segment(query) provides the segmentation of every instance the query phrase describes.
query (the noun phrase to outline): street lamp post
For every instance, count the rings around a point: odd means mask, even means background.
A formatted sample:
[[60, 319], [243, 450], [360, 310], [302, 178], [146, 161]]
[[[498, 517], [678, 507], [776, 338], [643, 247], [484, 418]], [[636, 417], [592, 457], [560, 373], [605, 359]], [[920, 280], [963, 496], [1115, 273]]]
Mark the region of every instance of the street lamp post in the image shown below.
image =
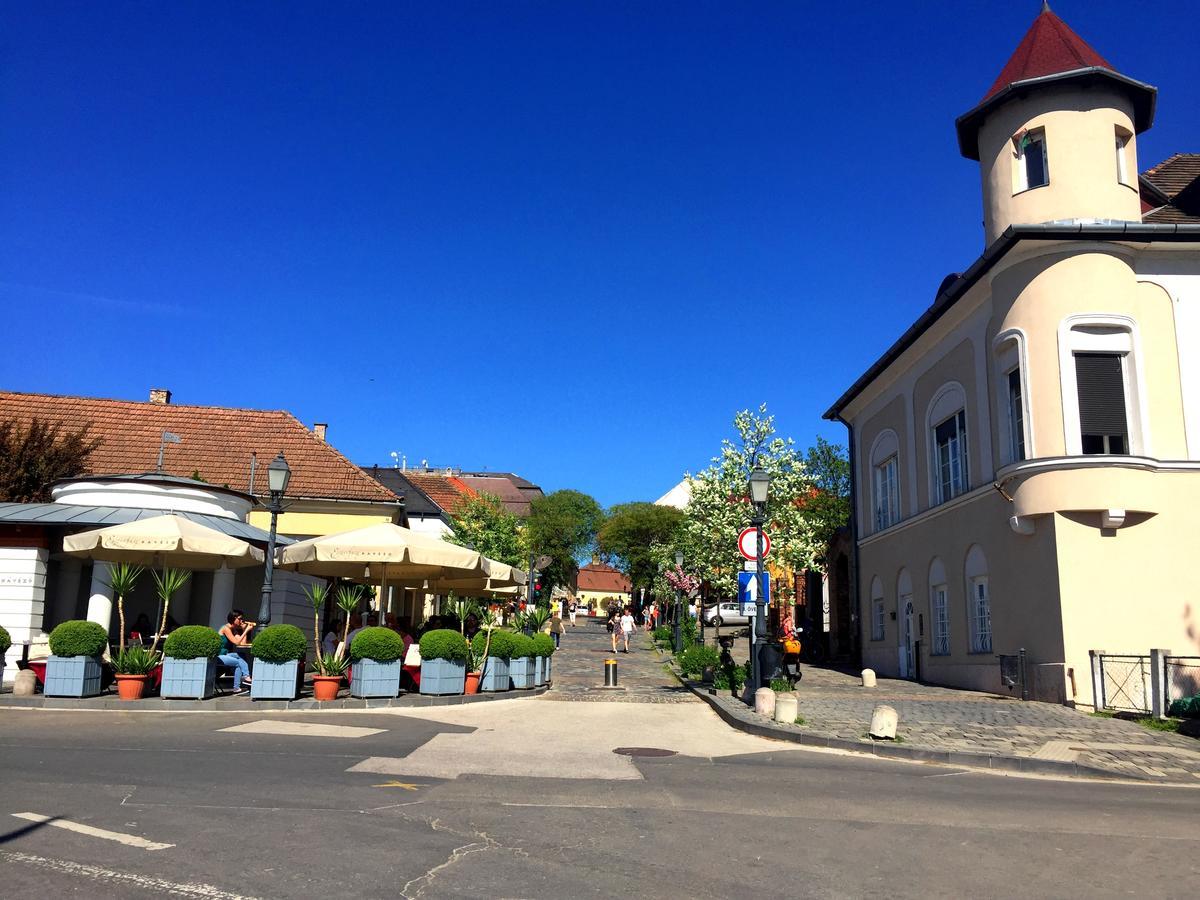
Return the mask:
[[757, 581], [756, 604], [756, 615], [752, 633], [751, 656], [751, 694], [763, 685], [763, 678], [761, 654], [767, 633], [766, 626], [766, 608], [764, 587], [763, 540], [763, 530], [765, 510], [769, 489], [769, 476], [765, 470], [757, 467], [750, 473], [749, 486], [751, 500], [754, 507], [754, 516], [751, 522], [756, 531], [756, 577]]
[[[682, 600], [681, 602], [682, 592], [677, 582], [675, 593], [674, 649], [676, 654], [682, 652]], [[684, 558], [682, 551], [676, 551], [675, 556], [675, 561], [677, 569], [677, 576], [681, 571]]]
[[257, 624], [261, 626], [269, 623], [271, 618], [271, 604], [273, 588], [273, 575], [278, 513], [282, 511], [281, 501], [290, 481], [291, 471], [282, 451], [268, 466], [269, 509], [271, 514], [268, 545], [265, 562], [265, 573]]

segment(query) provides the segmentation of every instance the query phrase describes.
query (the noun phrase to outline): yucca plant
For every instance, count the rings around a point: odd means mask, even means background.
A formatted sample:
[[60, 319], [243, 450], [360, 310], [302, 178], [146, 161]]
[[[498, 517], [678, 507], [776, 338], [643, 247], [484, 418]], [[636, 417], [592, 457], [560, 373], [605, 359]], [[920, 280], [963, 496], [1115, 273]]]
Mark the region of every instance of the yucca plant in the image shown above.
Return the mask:
[[338, 656], [335, 652], [318, 655], [317, 664], [319, 672], [322, 676], [345, 676], [351, 665], [351, 660], [347, 657]]
[[152, 574], [155, 581], [157, 593], [162, 604], [162, 610], [161, 619], [157, 629], [150, 652], [157, 652], [159, 641], [166, 626], [170, 601], [174, 595], [180, 590], [190, 577], [190, 571], [172, 568], [164, 568], [161, 572], [154, 570]]
[[324, 676], [332, 674], [324, 670], [320, 634], [320, 612], [327, 600], [330, 588], [326, 582], [321, 583], [304, 585], [303, 592], [314, 610], [314, 638], [315, 658], [317, 662], [319, 674]]
[[115, 673], [122, 675], [145, 675], [150, 673], [159, 662], [160, 656], [156, 651], [147, 649], [140, 646], [133, 645], [121, 650], [111, 658]]
[[347, 641], [350, 628], [350, 617], [357, 609], [362, 597], [362, 589], [360, 585], [354, 584], [344, 584], [339, 586], [335, 594], [335, 601], [340, 609], [345, 613], [345, 619], [342, 646], [347, 652], [349, 648], [345, 646]]
[[520, 611], [516, 611], [509, 616], [509, 628], [516, 633], [523, 633], [527, 624], [527, 614]]
[[548, 608], [539, 606], [526, 613], [526, 624], [534, 634], [541, 632], [550, 620], [551, 614]]
[[460, 626], [460, 634], [465, 634], [465, 619], [470, 615], [474, 614], [478, 617], [480, 613], [480, 607], [474, 600], [466, 598], [457, 599], [453, 599], [453, 593], [448, 605], [451, 612], [458, 618]]
[[125, 644], [126, 630], [124, 605], [126, 597], [131, 594], [144, 571], [143, 567], [124, 562], [109, 565], [109, 585], [117, 602], [120, 629], [119, 638], [119, 654], [123, 654], [125, 650]]
[[481, 656], [475, 657], [475, 645], [473, 641], [469, 644], [472, 650], [473, 671], [481, 672], [489, 654], [492, 631], [497, 627], [497, 617], [491, 609], [486, 607], [478, 608], [475, 611], [479, 619], [481, 628], [485, 633], [485, 638]]

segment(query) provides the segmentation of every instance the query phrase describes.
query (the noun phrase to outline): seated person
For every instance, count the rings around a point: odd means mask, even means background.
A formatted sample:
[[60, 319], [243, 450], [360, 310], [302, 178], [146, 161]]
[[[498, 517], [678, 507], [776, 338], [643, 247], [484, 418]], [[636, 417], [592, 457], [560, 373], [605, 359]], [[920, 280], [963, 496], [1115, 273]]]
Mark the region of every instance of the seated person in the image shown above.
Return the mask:
[[233, 648], [251, 644], [250, 634], [256, 623], [246, 621], [243, 612], [234, 608], [227, 616], [227, 624], [220, 629], [221, 643], [220, 653], [217, 658], [224, 665], [234, 669], [234, 694], [244, 693], [242, 683], [250, 684], [249, 668], [246, 662]]
[[325, 655], [332, 655], [336, 653], [337, 647], [340, 642], [343, 631], [343, 624], [341, 620], [335, 620], [330, 626], [322, 641], [322, 653]]

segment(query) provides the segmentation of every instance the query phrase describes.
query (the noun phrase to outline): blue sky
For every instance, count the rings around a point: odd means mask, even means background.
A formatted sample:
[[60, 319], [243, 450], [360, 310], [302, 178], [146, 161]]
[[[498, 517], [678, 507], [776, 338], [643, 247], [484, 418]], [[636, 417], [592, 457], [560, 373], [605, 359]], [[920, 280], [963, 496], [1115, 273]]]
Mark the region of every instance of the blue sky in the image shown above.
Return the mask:
[[[152, 385], [173, 389], [175, 402], [289, 409], [305, 422], [329, 421], [331, 441], [360, 464], [389, 463], [392, 450], [436, 464], [518, 471], [549, 488], [578, 487], [606, 503], [655, 498], [715, 453], [735, 410], [767, 401], [782, 431], [806, 446], [819, 433], [844, 442], [844, 430], [819, 415], [929, 303], [944, 274], [965, 268], [983, 248], [977, 165], [958, 156], [952, 120], [980, 99], [1039, 10], [1040, 2], [805, 3], [39, 3], [5, 4], [0, 47], [0, 292], [8, 332], [0, 359], [0, 387], [143, 400]], [[1200, 84], [1194, 55], [1168, 49], [1161, 23], [1191, 20], [1191, 3], [1166, 4], [1146, 26], [1130, 2], [1058, 0], [1053, 8], [1119, 70], [1160, 87], [1157, 125], [1138, 140], [1142, 169], [1177, 151], [1199, 151]]]

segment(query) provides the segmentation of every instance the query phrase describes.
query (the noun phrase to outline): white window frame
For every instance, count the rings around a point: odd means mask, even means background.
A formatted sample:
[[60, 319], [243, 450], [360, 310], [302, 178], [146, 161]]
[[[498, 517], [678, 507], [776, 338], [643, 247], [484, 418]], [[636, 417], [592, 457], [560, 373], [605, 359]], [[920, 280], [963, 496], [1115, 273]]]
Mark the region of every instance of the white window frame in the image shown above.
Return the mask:
[[892, 455], [874, 467], [875, 517], [875, 531], [881, 531], [897, 523], [899, 519], [898, 456]]
[[1117, 124], [1115, 128], [1115, 147], [1117, 174], [1117, 183], [1128, 186], [1133, 186], [1129, 178], [1129, 160], [1128, 153], [1133, 136], [1131, 132]]
[[[1048, 159], [1048, 144], [1044, 127], [1038, 127], [1029, 129], [1013, 137], [1015, 166], [1014, 166], [1013, 189], [1014, 195], [1026, 191], [1048, 186], [1050, 182]], [[1038, 141], [1040, 149], [1045, 179], [1043, 183], [1032, 185], [1028, 184], [1028, 176], [1026, 164], [1026, 152], [1021, 143], [1025, 137], [1029, 137], [1031, 141]]]
[[1017, 457], [1017, 437], [1014, 433], [1012, 412], [1008, 387], [1008, 375], [1015, 370], [1020, 371], [1022, 436], [1024, 445], [1024, 459], [1034, 459], [1034, 432], [1029, 390], [1030, 378], [1025, 335], [1021, 329], [1009, 329], [998, 335], [993, 342], [993, 352], [996, 368], [996, 395], [1000, 457], [1002, 466], [1020, 461]]
[[1067, 455], [1083, 456], [1075, 359], [1075, 353], [1108, 353], [1122, 356], [1128, 440], [1127, 456], [1153, 456], [1151, 441], [1139, 329], [1134, 319], [1123, 315], [1097, 313], [1069, 316], [1061, 322], [1059, 328], [1059, 358], [1065, 447]]
[[[926, 413], [925, 430], [927, 445], [928, 476], [930, 505], [936, 506], [969, 491], [971, 474], [969, 425], [966, 414], [966, 402], [967, 392], [959, 382], [953, 381], [945, 384], [935, 393]], [[942, 493], [936, 434], [936, 428], [959, 413], [963, 414], [962, 456], [964, 476], [962, 490], [948, 497], [943, 497]]]
[[[901, 492], [899, 478], [899, 438], [893, 429], [886, 429], [874, 438], [869, 456], [870, 468], [869, 475], [872, 531], [878, 532], [899, 522], [902, 517], [901, 506]], [[882, 496], [881, 468], [891, 462], [894, 466], [893, 492], [888, 498]], [[885, 498], [890, 508], [886, 524], [881, 518], [880, 514]]]
[[950, 655], [950, 637], [948, 587], [947, 583], [932, 584], [930, 597], [931, 631], [932, 640], [931, 645], [931, 655], [936, 656]]
[[980, 575], [969, 579], [970, 591], [968, 601], [968, 627], [970, 639], [970, 652], [974, 654], [991, 653], [993, 648], [989, 580], [987, 575]]
[[872, 580], [871, 591], [871, 620], [872, 626], [871, 641], [882, 641], [885, 636], [885, 613], [882, 580], [877, 576]]

